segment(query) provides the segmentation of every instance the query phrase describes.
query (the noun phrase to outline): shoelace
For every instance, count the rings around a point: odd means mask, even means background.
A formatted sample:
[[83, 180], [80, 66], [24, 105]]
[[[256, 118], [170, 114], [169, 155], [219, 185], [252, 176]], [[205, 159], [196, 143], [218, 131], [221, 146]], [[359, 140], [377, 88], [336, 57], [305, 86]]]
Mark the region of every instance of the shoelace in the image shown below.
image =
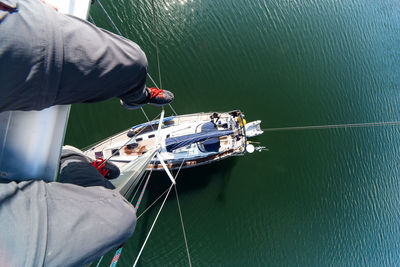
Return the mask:
[[109, 171], [109, 169], [105, 168], [105, 166], [106, 164], [104, 159], [100, 158], [90, 163], [100, 172], [100, 174], [104, 177], [105, 177]]
[[163, 89], [160, 89], [153, 87], [151, 89], [150, 87], [151, 94], [150, 99], [154, 98], [160, 95], [160, 97], [163, 97]]

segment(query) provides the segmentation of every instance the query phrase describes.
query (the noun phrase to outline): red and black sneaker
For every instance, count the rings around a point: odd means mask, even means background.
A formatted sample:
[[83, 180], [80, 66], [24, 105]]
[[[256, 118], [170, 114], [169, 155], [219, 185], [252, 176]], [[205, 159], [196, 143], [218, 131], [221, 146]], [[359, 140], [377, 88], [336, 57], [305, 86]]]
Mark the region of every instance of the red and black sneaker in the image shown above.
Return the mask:
[[104, 159], [92, 159], [84, 154], [81, 150], [72, 146], [67, 145], [63, 146], [60, 161], [60, 173], [62, 172], [63, 168], [67, 166], [70, 162], [85, 162], [89, 163], [95, 167], [105, 179], [113, 179], [117, 178], [120, 174], [120, 170], [116, 165], [109, 161], [105, 161]]
[[147, 88], [148, 91], [148, 95], [146, 99], [141, 103], [127, 103], [126, 101], [120, 100], [121, 105], [126, 108], [129, 109], [137, 109], [141, 107], [146, 104], [148, 104], [156, 106], [162, 106], [170, 103], [174, 100], [174, 96], [173, 93], [167, 90], [160, 89], [153, 87], [151, 88]]
[[169, 91], [160, 89], [153, 87], [148, 89], [150, 90], [150, 95], [147, 103], [156, 106], [162, 106], [170, 103], [173, 101], [174, 97], [173, 93]]
[[113, 179], [117, 178], [120, 174], [120, 171], [118, 167], [114, 164], [108, 161], [106, 161], [103, 159], [96, 159], [96, 160], [91, 162], [91, 163], [100, 173], [104, 178], [109, 179]]

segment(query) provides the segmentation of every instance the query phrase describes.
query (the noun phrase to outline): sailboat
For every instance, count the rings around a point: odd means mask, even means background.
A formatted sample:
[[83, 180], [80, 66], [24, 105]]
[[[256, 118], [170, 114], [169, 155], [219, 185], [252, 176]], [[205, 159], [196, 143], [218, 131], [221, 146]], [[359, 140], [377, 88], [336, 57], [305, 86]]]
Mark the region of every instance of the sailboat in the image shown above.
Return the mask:
[[[237, 156], [263, 149], [263, 147], [259, 147], [255, 148], [248, 139], [262, 134], [264, 132], [260, 128], [261, 120], [245, 123], [244, 114], [239, 110], [235, 110], [228, 112], [216, 112], [198, 113], [167, 117], [162, 120], [162, 126], [160, 132], [160, 146], [159, 153], [164, 160], [168, 169], [189, 168], [211, 163], [233, 156]], [[85, 151], [86, 155], [92, 158], [101, 159], [105, 158], [117, 165], [120, 169], [124, 169], [146, 153], [152, 153], [156, 143], [157, 128], [160, 126], [160, 120], [155, 120], [142, 124], [136, 125], [122, 132], [108, 138], [102, 141]], [[146, 170], [163, 170], [164, 168], [157, 157], [153, 157], [149, 162]]]

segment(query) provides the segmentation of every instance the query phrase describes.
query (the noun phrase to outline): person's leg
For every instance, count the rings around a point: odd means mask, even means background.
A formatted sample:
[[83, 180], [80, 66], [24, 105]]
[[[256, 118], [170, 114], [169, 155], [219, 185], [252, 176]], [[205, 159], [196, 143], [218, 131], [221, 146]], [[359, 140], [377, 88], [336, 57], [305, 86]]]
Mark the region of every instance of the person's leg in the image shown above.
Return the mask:
[[[130, 105], [147, 103], [151, 94], [145, 85], [147, 73], [147, 60], [145, 55], [138, 45], [127, 39], [101, 29], [85, 21], [71, 16], [60, 14], [48, 6], [37, 0], [22, 0], [17, 10], [9, 14], [0, 22], [0, 111], [13, 110], [39, 110], [54, 105], [101, 101], [117, 96]], [[164, 103], [173, 101], [171, 97]]]
[[116, 96], [131, 103], [140, 103], [146, 100], [149, 94], [146, 88], [147, 64], [146, 56], [139, 46], [130, 40], [101, 29], [88, 22], [72, 16], [68, 16], [60, 15], [57, 21], [63, 41], [63, 62], [61, 78], [57, 96], [54, 104], [68, 104], [82, 102], [93, 102], [102, 101]]
[[57, 92], [57, 87], [59, 83], [61, 69], [62, 53], [56, 53], [54, 52], [62, 50], [60, 35], [55, 33], [54, 25], [50, 23], [55, 11], [37, 0], [25, 0], [19, 2], [16, 10], [6, 15], [0, 23], [0, 111], [13, 110], [39, 110], [48, 107], [54, 102]]
[[0, 219], [2, 223], [0, 230], [0, 266], [82, 266], [95, 260], [101, 256], [125, 242], [133, 233], [136, 223], [136, 210], [124, 197], [114, 190], [110, 190], [99, 186], [91, 187], [83, 187], [71, 184], [64, 184], [55, 182], [51, 183], [30, 180], [18, 183], [12, 182], [5, 184], [0, 184]]
[[77, 185], [85, 187], [96, 186], [102, 186], [109, 189], [115, 189], [111, 182], [106, 179], [98, 172], [96, 168], [89, 163], [85, 162], [72, 162], [63, 168], [58, 178], [58, 182], [63, 183], [68, 183]]
[[[84, 155], [83, 152], [76, 148], [71, 146], [63, 146], [62, 153], [60, 161], [60, 174], [58, 178], [58, 182], [63, 183], [68, 183], [77, 185], [85, 187], [96, 186], [102, 186], [109, 189], [115, 189], [112, 183], [102, 176], [98, 170], [90, 163], [89, 158]], [[108, 170], [109, 178], [112, 179], [118, 177], [120, 172], [117, 166], [111, 163], [104, 163]]]

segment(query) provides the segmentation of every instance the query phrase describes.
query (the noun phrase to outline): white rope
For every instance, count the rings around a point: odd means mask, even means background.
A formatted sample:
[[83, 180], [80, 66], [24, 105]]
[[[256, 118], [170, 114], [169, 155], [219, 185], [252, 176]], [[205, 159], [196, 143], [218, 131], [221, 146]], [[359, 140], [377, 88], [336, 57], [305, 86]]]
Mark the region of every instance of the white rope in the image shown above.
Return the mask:
[[396, 121], [392, 122], [383, 122], [363, 123], [343, 124], [330, 125], [326, 125], [306, 126], [286, 127], [280, 128], [273, 128], [261, 129], [264, 131], [278, 131], [299, 130], [320, 129], [342, 128], [361, 127], [368, 127], [389, 126], [395, 126], [400, 125], [400, 121]]
[[145, 179], [144, 178], [145, 176], [144, 175], [140, 178], [140, 182], [136, 189], [134, 194], [131, 200], [130, 201], [131, 205], [133, 201], [141, 186]]
[[142, 106], [141, 108], [140, 108], [145, 117], [148, 122], [150, 122], [149, 118], [148, 117], [143, 108]]
[[155, 12], [155, 9], [154, 0], [152, 0], [152, 11], [153, 21], [154, 35], [156, 43], [156, 54], [158, 66], [158, 72], [159, 76], [160, 88], [162, 88], [162, 84], [161, 73], [160, 67], [159, 50], [158, 42], [157, 27]]
[[[135, 267], [140, 257], [142, 252], [151, 233], [164, 205], [167, 199], [174, 184], [170, 184], [172, 185], [166, 190], [167, 194], [164, 199], [162, 204], [152, 225], [146, 238], [140, 250], [133, 266], [134, 267]], [[182, 161], [182, 162], [175, 176], [175, 180], [177, 180], [178, 176], [186, 158]], [[150, 208], [149, 206], [138, 218], [137, 216], [137, 220]], [[163, 195], [166, 193], [164, 192], [158, 197], [156, 201], [152, 203], [152, 205]]]
[[104, 256], [105, 255], [101, 256], [101, 257], [98, 262], [96, 266], [97, 267], [99, 267], [100, 264]]
[[142, 246], [134, 263], [133, 266], [134, 267], [136, 266], [141, 255], [145, 246], [152, 231], [159, 216], [163, 208], [166, 201], [173, 186], [173, 184], [172, 183], [168, 190], [166, 197], [165, 197], [163, 202], [152, 225], [146, 238]]
[[100, 7], [107, 17], [108, 19], [111, 23], [114, 28], [117, 32], [118, 34], [122, 36], [122, 34], [113, 21], [106, 10], [105, 10], [100, 1], [101, 0], [96, 0]]
[[139, 218], [145, 214], [156, 202], [158, 202], [159, 199], [166, 193], [167, 193], [168, 189], [166, 190], [161, 194], [160, 195], [154, 202], [153, 200], [153, 203], [148, 206], [137, 218], [138, 221], [139, 219]]
[[188, 258], [189, 266], [192, 267], [191, 261], [190, 254], [188, 246], [187, 238], [186, 236], [185, 229], [184, 225], [183, 218], [180, 206], [180, 204], [178, 196], [177, 187], [175, 183], [174, 189], [175, 187], [175, 191], [177, 202], [180, 218], [182, 229], [184, 237], [184, 238], [186, 249], [187, 254]]
[[176, 116], [178, 116], [177, 112], [175, 111], [171, 104], [168, 104], [171, 109]]
[[[166, 193], [167, 193], [168, 189], [166, 190], [162, 193], [161, 193], [159, 197], [148, 206], [137, 218], [137, 220], [145, 214], [156, 202], [158, 202], [159, 199]], [[181, 169], [182, 168], [187, 156], [189, 155], [186, 155], [181, 164], [178, 170], [176, 175], [175, 176], [175, 182], [178, 178], [178, 175]]]

